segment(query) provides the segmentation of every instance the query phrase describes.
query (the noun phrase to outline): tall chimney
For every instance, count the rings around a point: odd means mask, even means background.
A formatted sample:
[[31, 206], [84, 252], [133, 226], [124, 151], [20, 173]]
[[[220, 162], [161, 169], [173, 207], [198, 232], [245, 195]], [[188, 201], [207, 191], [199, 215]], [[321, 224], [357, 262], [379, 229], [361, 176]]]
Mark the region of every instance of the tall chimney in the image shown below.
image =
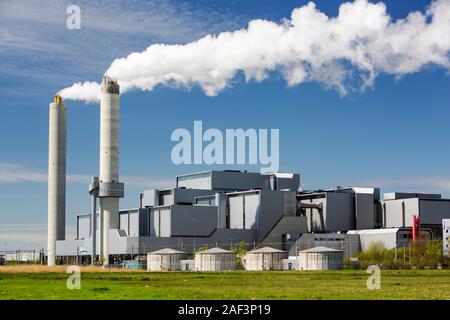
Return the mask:
[[100, 161], [99, 190], [101, 222], [100, 234], [101, 250], [104, 265], [109, 265], [109, 229], [119, 229], [119, 198], [123, 197], [124, 189], [123, 184], [119, 182], [119, 112], [120, 110], [119, 101], [120, 96], [118, 83], [105, 75], [101, 85], [100, 129]]
[[67, 110], [60, 96], [54, 96], [54, 102], [49, 104], [49, 147], [48, 182], [48, 235], [47, 239], [48, 261], [49, 266], [55, 265], [56, 245], [56, 240], [65, 240], [65, 217], [66, 195], [66, 138]]

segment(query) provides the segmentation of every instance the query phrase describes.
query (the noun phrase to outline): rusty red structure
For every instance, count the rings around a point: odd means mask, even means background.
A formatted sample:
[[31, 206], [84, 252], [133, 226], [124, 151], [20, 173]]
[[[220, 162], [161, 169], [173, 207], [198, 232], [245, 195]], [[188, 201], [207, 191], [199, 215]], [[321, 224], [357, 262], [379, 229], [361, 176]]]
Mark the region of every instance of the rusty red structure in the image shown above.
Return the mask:
[[413, 215], [412, 218], [413, 218], [412, 229], [412, 237], [413, 241], [419, 240], [420, 238], [420, 219], [419, 215]]

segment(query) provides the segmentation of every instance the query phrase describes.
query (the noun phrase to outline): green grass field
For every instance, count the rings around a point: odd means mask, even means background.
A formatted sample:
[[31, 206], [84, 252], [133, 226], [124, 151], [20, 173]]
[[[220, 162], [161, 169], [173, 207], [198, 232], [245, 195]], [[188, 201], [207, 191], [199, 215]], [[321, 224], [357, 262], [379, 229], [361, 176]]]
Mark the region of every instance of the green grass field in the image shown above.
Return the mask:
[[421, 270], [381, 271], [381, 290], [369, 290], [366, 286], [366, 281], [369, 275], [362, 271], [343, 270], [342, 271], [308, 272], [235, 272], [213, 273], [152, 273], [138, 272], [102, 273], [91, 272], [81, 273], [81, 290], [70, 290], [65, 286], [68, 274], [60, 272], [19, 273], [9, 272], [0, 273], [0, 299], [450, 299], [450, 270]]

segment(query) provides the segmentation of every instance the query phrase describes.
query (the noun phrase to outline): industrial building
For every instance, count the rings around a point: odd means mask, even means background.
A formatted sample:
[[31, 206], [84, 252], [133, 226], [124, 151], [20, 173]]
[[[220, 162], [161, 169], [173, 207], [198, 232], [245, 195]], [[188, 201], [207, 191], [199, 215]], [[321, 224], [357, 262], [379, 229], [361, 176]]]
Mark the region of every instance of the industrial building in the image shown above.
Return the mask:
[[[228, 248], [242, 241], [249, 244], [249, 248], [269, 246], [279, 250], [288, 251], [290, 256], [297, 256], [300, 251], [318, 246], [323, 246], [343, 251], [344, 257], [348, 258], [367, 247], [372, 242], [381, 240], [388, 248], [405, 245], [412, 239], [412, 223], [406, 223], [413, 215], [405, 215], [409, 206], [395, 205], [398, 200], [391, 200], [388, 195], [383, 201], [379, 200], [378, 189], [341, 188], [311, 192], [299, 191], [299, 174], [264, 174], [234, 171], [210, 171], [175, 177], [175, 188], [156, 190], [145, 190], [135, 197], [140, 207], [118, 211], [117, 227], [109, 230], [109, 252], [112, 264], [164, 248], [169, 248], [190, 254], [200, 246], [220, 246]], [[92, 213], [77, 214], [76, 239], [55, 241], [57, 256], [61, 258], [78, 256], [81, 248], [87, 253], [81, 258], [88, 263], [92, 250]], [[450, 204], [450, 200], [435, 200], [419, 194], [413, 194], [407, 199], [403, 193], [402, 202], [407, 203], [421, 200], [423, 211], [419, 211], [421, 221], [427, 222], [420, 230], [422, 240], [441, 236], [435, 230], [443, 228], [436, 221], [446, 214], [450, 216], [450, 208], [446, 211], [440, 207], [439, 211], [430, 211], [430, 204], [424, 201], [437, 201], [441, 205]], [[97, 252], [101, 250], [99, 232], [95, 232]], [[387, 223], [383, 217], [389, 217], [389, 228], [382, 228]], [[100, 224], [98, 211], [96, 229]]]
[[381, 204], [383, 208], [383, 228], [412, 227], [414, 215], [419, 216], [421, 227], [431, 229], [435, 235], [441, 235], [442, 224], [442, 220], [450, 216], [450, 199], [442, 199], [440, 194], [401, 193], [386, 193]]
[[[91, 196], [92, 210], [76, 216], [76, 239], [66, 239], [65, 231], [66, 217], [65, 207], [66, 159], [66, 106], [58, 95], [50, 105], [49, 116], [48, 242], [47, 264], [80, 262], [93, 263], [100, 261], [106, 265], [129, 261], [164, 248], [175, 250], [190, 255], [202, 246], [230, 248], [241, 242], [248, 244], [248, 248], [259, 248], [269, 246], [275, 249], [288, 252], [288, 256], [298, 256], [300, 251], [319, 246], [325, 246], [342, 252], [346, 258], [367, 247], [373, 239], [382, 240], [389, 246], [401, 245], [424, 234], [428, 238], [442, 237], [442, 219], [450, 218], [450, 199], [443, 199], [436, 194], [402, 193], [389, 193], [381, 200], [379, 188], [343, 187], [310, 191], [300, 190], [300, 175], [296, 173], [257, 173], [233, 170], [200, 172], [177, 176], [173, 188], [144, 190], [136, 196], [137, 208], [120, 209], [120, 200], [123, 196], [125, 187], [119, 177], [119, 127], [120, 89], [118, 83], [109, 77], [104, 77], [101, 85], [100, 122], [100, 168], [98, 177], [93, 177], [88, 190]], [[183, 269], [192, 270], [192, 264], [184, 257], [179, 257], [177, 264]], [[169, 269], [173, 267], [163, 266], [159, 261], [160, 269]], [[212, 253], [198, 255], [211, 258]]]
[[[385, 248], [391, 249], [393, 248], [407, 246], [412, 238], [412, 232], [411, 228], [405, 228], [389, 228], [383, 229], [361, 230], [352, 230], [348, 232], [348, 235], [359, 235], [360, 250], [365, 251], [369, 247], [371, 243], [377, 242], [383, 244]], [[432, 240], [432, 233], [430, 229], [421, 229], [420, 232], [420, 240]]]

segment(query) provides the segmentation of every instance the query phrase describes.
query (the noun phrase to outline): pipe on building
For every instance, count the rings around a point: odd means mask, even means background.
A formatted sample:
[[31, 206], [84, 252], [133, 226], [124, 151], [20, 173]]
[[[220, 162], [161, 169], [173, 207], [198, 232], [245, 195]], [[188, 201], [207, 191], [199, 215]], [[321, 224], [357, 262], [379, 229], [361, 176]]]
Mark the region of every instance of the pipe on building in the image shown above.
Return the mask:
[[320, 213], [323, 209], [323, 203], [308, 203], [297, 201], [297, 216], [301, 216], [302, 214], [302, 210], [305, 209], [317, 209]]
[[47, 241], [48, 259], [47, 264], [51, 266], [55, 265], [56, 249], [56, 240], [65, 240], [65, 217], [66, 195], [66, 141], [67, 119], [67, 110], [60, 96], [54, 96], [54, 102], [49, 104], [49, 151], [48, 174], [48, 234]]

